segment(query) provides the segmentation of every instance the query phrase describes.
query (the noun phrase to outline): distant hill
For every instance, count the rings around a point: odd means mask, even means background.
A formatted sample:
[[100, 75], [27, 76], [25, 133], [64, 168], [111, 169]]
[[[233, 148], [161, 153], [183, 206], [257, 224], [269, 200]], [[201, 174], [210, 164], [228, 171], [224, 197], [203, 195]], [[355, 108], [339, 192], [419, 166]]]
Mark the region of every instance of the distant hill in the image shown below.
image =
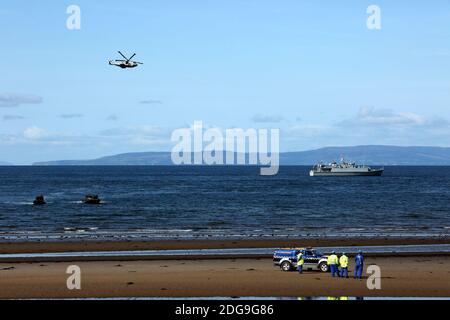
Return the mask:
[[0, 166], [12, 166], [13, 164], [7, 162], [1, 161], [0, 162]]
[[102, 158], [87, 160], [64, 160], [44, 162], [39, 162], [32, 164], [35, 165], [47, 166], [50, 165], [57, 165], [61, 166], [70, 165], [170, 165], [172, 164], [170, 152], [142, 152], [140, 153], [126, 153], [117, 155], [101, 157]]
[[[281, 165], [311, 165], [320, 161], [325, 162], [337, 161], [343, 156], [350, 161], [354, 161], [361, 164], [376, 165], [450, 165], [450, 148], [432, 147], [406, 147], [390, 146], [372, 145], [370, 146], [334, 147], [327, 147], [315, 150], [295, 152], [286, 152], [280, 154], [280, 161]], [[139, 153], [128, 153], [103, 157], [97, 159], [87, 160], [67, 160], [43, 162], [34, 163], [34, 165], [48, 166], [53, 165], [58, 165], [62, 166], [67, 165], [172, 165], [170, 152], [143, 152]]]
[[392, 146], [370, 145], [368, 146], [338, 147], [328, 147], [315, 150], [299, 152], [293, 152], [285, 153], [280, 156], [280, 162], [285, 165], [312, 164], [319, 161], [328, 162], [332, 160], [339, 160], [344, 156], [347, 160], [354, 161], [360, 164], [377, 165], [450, 165], [450, 148], [432, 147], [406, 147]]

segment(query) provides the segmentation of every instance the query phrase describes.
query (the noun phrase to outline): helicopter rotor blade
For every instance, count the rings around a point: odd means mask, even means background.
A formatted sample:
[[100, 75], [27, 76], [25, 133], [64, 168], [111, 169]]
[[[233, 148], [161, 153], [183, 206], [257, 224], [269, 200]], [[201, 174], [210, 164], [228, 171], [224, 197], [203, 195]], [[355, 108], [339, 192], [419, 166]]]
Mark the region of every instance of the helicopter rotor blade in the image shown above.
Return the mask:
[[127, 62], [129, 59], [123, 55], [119, 50], [118, 52]]
[[137, 54], [135, 53], [127, 60], [129, 61]]

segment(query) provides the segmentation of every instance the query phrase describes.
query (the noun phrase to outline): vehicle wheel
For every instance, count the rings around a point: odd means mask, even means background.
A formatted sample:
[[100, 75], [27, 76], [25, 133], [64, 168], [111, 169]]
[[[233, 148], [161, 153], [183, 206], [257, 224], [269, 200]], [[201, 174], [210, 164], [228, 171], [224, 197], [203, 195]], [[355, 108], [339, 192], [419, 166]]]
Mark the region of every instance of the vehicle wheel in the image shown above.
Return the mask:
[[290, 262], [288, 261], [284, 261], [280, 266], [281, 270], [284, 271], [290, 271], [292, 267]]
[[324, 272], [328, 272], [328, 268], [329, 270], [327, 263], [323, 262], [319, 264], [319, 267], [320, 271]]

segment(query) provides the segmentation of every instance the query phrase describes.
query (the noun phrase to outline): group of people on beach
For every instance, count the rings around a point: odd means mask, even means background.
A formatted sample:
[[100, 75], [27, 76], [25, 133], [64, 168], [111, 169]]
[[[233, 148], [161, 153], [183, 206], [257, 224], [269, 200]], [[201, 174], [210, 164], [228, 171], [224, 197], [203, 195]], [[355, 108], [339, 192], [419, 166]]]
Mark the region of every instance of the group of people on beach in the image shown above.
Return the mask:
[[[348, 273], [349, 260], [344, 251], [339, 258], [335, 251], [332, 251], [331, 255], [328, 256], [327, 260], [327, 264], [332, 277], [349, 278]], [[361, 250], [360, 249], [355, 257], [355, 262], [354, 279], [361, 279], [362, 275], [364, 262], [364, 258]], [[303, 271], [304, 258], [302, 252], [300, 252], [297, 257], [297, 269], [300, 275]]]

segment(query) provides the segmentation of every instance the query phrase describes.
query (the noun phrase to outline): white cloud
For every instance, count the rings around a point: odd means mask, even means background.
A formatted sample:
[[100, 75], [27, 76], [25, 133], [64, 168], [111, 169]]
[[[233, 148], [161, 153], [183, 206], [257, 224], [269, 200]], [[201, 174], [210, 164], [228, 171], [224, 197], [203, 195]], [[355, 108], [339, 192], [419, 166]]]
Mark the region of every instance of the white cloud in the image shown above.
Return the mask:
[[75, 113], [77, 114], [62, 114], [60, 117], [64, 119], [69, 119], [80, 118], [85, 117], [83, 116], [85, 115], [81, 114]]
[[127, 145], [127, 144], [138, 145], [157, 146], [166, 145], [168, 149], [170, 146], [170, 138], [171, 130], [154, 125], [135, 125], [137, 126], [118, 127], [105, 130], [102, 131], [98, 134], [102, 137], [99, 139], [105, 139], [109, 141], [115, 141], [120, 144]]
[[24, 130], [23, 135], [26, 139], [34, 140], [38, 140], [46, 136], [47, 136], [47, 134], [45, 130], [35, 126], [31, 127], [30, 127]]
[[0, 94], [0, 107], [16, 107], [22, 104], [39, 104], [43, 102], [43, 101], [42, 97], [36, 95], [26, 94], [4, 93], [5, 94]]
[[[88, 135], [83, 135], [66, 132], [53, 132], [36, 126], [32, 126], [27, 128], [20, 133], [0, 136], [0, 143], [5, 143], [9, 145], [15, 144], [16, 145], [35, 145], [62, 146], [60, 145], [69, 146], [92, 146], [92, 141], [96, 141], [99, 137]], [[100, 145], [104, 141], [99, 141], [96, 146]]]
[[278, 123], [282, 121], [283, 119], [283, 117], [279, 115], [267, 115], [257, 114], [253, 116], [252, 120], [256, 123]]
[[106, 119], [106, 120], [111, 121], [117, 121], [119, 119], [117, 115], [113, 114], [109, 115]]
[[101, 131], [99, 135], [106, 136], [135, 136], [139, 135], [148, 136], [161, 136], [164, 132], [164, 130], [158, 126], [150, 125], [140, 125], [136, 126], [121, 127], [113, 128]]
[[311, 137], [318, 136], [327, 135], [331, 134], [335, 129], [334, 127], [326, 125], [318, 124], [299, 124], [291, 126], [285, 130], [283, 131], [288, 135], [292, 136]]
[[7, 121], [10, 120], [20, 120], [25, 119], [25, 117], [17, 115], [4, 115], [3, 118], [3, 120]]
[[168, 151], [170, 149], [167, 149], [170, 145], [170, 140], [168, 139], [164, 139], [155, 137], [139, 136], [135, 136], [137, 137], [132, 137], [129, 141], [130, 144], [135, 145], [142, 145], [154, 147], [158, 147], [165, 146]]
[[400, 145], [419, 145], [442, 146], [450, 146], [450, 141], [447, 136], [450, 136], [450, 124], [448, 120], [438, 117], [426, 116], [410, 112], [399, 112], [389, 109], [378, 109], [370, 107], [365, 107], [359, 109], [355, 116], [338, 123], [322, 124], [318, 122], [312, 123], [308, 123], [306, 120], [295, 124], [283, 130], [281, 136], [283, 147], [290, 150], [302, 150], [326, 146], [358, 145], [377, 144]]
[[365, 124], [386, 125], [424, 125], [427, 121], [425, 117], [412, 113], [397, 113], [392, 110], [388, 109], [377, 109], [373, 107], [362, 107], [359, 111], [356, 119]]
[[[379, 144], [402, 145], [419, 145], [450, 146], [450, 123], [445, 119], [406, 112], [397, 112], [389, 109], [361, 108], [351, 117], [344, 121], [337, 123], [325, 123], [320, 118], [304, 119], [299, 122], [292, 122], [286, 121], [280, 128], [281, 149], [285, 151], [303, 150], [329, 146]], [[114, 153], [118, 150], [164, 150], [169, 151], [174, 146], [170, 139], [173, 128], [148, 124], [131, 126], [115, 127], [95, 133], [59, 132], [44, 129], [38, 126], [31, 126], [14, 134], [0, 133], [0, 144], [9, 147], [16, 145], [18, 148], [26, 146], [39, 146], [46, 147], [56, 154], [62, 150], [81, 150], [90, 149], [101, 150], [107, 154]], [[203, 129], [215, 128], [223, 132], [226, 128], [218, 127], [204, 123]], [[192, 129], [192, 122], [184, 126]]]
[[447, 121], [443, 119], [435, 117], [431, 118], [411, 112], [399, 112], [389, 109], [379, 109], [372, 107], [362, 107], [355, 118], [349, 119], [339, 123], [339, 125], [346, 126], [384, 126], [395, 127], [422, 126], [420, 127], [429, 126], [437, 126], [448, 125]]
[[0, 134], [0, 143], [10, 144], [14, 144], [17, 140], [17, 137], [15, 135], [5, 134]]
[[154, 100], [151, 99], [147, 100], [143, 100], [139, 102], [142, 104], [163, 104], [163, 102], [159, 100]]

